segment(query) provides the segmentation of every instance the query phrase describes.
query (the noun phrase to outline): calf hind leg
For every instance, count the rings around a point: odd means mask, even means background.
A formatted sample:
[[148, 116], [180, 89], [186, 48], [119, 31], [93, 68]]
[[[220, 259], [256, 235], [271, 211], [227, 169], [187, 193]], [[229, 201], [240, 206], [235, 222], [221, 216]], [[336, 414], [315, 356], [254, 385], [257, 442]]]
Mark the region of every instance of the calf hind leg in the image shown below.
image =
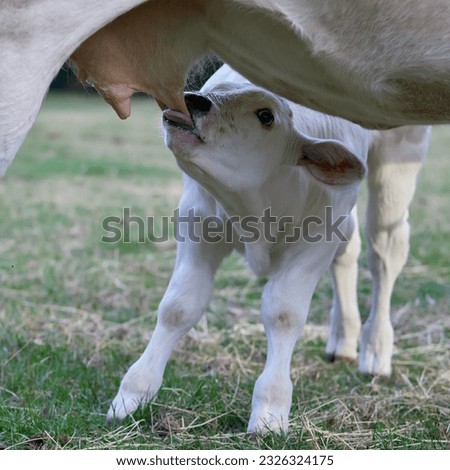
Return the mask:
[[380, 133], [380, 139], [369, 156], [369, 174], [368, 178], [369, 194], [366, 231], [368, 243], [368, 263], [372, 276], [372, 303], [369, 317], [363, 327], [361, 337], [359, 368], [361, 372], [379, 375], [390, 375], [394, 340], [394, 334], [390, 316], [390, 302], [394, 284], [406, 261], [409, 249], [409, 234], [408, 209], [415, 191], [417, 176], [427, 151], [431, 128], [422, 126], [410, 126]]
[[357, 348], [361, 325], [360, 315], [358, 307], [357, 294], [358, 260], [361, 249], [361, 241], [358, 227], [356, 206], [351, 213], [351, 220], [352, 232], [347, 242], [343, 243], [340, 247], [330, 268], [333, 281], [333, 288], [334, 292], [332, 308], [330, 312], [330, 329], [326, 349], [326, 353], [331, 361], [338, 357], [353, 360], [357, 359]]

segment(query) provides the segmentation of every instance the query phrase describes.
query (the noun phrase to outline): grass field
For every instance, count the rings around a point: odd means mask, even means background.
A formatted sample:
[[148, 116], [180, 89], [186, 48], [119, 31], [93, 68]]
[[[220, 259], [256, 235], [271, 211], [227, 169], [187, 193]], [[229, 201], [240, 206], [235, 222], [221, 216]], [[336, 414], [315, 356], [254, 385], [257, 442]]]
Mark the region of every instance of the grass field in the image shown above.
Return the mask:
[[[38, 120], [5, 178], [0, 183], [0, 277], [2, 301], [0, 307], [0, 448], [19, 449], [419, 449], [449, 449], [450, 430], [450, 211], [450, 128], [436, 128], [430, 152], [411, 211], [412, 232], [410, 260], [396, 286], [392, 309], [396, 335], [393, 376], [387, 380], [362, 376], [354, 364], [325, 362], [326, 321], [331, 302], [330, 279], [323, 279], [315, 296], [306, 330], [295, 351], [292, 372], [294, 395], [289, 436], [246, 437], [245, 433], [254, 381], [263, 367], [266, 345], [258, 314], [262, 282], [251, 276], [238, 255], [227, 258], [217, 277], [215, 294], [203, 322], [180, 343], [168, 366], [162, 390], [151, 404], [118, 426], [105, 425], [105, 414], [127, 367], [141, 354], [155, 324], [155, 311], [170, 277], [175, 254], [175, 242], [155, 243], [101, 243], [103, 218], [122, 215], [123, 208], [130, 208], [133, 215], [172, 215], [181, 191], [181, 174], [172, 155], [162, 144], [158, 111], [150, 101], [136, 99], [131, 120], [121, 123], [107, 106], [92, 96], [49, 95]], [[370, 278], [364, 257], [360, 258], [360, 308], [365, 319], [370, 302]]]

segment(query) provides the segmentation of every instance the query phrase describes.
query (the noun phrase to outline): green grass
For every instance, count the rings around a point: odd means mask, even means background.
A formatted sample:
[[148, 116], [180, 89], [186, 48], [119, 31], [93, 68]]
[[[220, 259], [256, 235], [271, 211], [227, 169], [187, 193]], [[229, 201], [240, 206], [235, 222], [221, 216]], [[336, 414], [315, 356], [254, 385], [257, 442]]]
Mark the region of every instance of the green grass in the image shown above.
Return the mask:
[[[118, 426], [106, 426], [105, 414], [123, 373], [144, 349], [155, 323], [155, 311], [170, 277], [176, 249], [173, 239], [161, 244], [130, 242], [105, 246], [101, 241], [103, 218], [112, 215], [120, 217], [125, 206], [135, 215], [172, 215], [182, 188], [181, 175], [170, 152], [162, 144], [158, 111], [150, 100], [135, 100], [131, 119], [122, 123], [98, 98], [66, 95], [49, 95], [38, 120], [5, 178], [0, 183], [0, 280], [2, 292], [0, 318], [0, 447], [19, 449], [207, 449], [447, 449], [449, 440], [450, 334], [449, 202], [450, 198], [450, 128], [436, 128], [430, 152], [411, 211], [412, 233], [410, 259], [396, 286], [393, 302], [396, 342], [393, 377], [384, 380], [361, 375], [354, 364], [325, 362], [326, 321], [331, 302], [330, 279], [323, 279], [315, 295], [308, 324], [293, 358], [294, 395], [289, 436], [246, 437], [245, 433], [254, 381], [264, 365], [265, 339], [258, 315], [263, 282], [251, 276], [237, 254], [226, 259], [217, 277], [215, 295], [201, 324], [181, 341], [168, 366], [162, 390], [151, 404]], [[360, 279], [360, 308], [365, 318], [370, 302], [370, 276], [362, 256]]]

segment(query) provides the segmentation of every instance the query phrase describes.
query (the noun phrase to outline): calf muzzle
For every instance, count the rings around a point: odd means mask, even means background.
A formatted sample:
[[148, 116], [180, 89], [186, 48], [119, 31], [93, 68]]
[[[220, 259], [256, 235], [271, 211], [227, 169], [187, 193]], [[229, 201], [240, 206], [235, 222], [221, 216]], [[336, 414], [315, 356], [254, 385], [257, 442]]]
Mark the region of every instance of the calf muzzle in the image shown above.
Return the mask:
[[200, 94], [192, 93], [185, 93], [185, 99], [186, 105], [191, 115], [198, 114], [206, 114], [211, 110], [212, 103], [209, 99], [204, 96]]

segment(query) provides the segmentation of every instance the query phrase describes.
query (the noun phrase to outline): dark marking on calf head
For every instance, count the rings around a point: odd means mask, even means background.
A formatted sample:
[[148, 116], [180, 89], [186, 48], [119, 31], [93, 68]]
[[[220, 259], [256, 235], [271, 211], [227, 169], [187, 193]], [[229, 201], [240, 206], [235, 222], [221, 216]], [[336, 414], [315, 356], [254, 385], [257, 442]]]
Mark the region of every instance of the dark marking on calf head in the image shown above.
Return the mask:
[[210, 53], [204, 57], [192, 67], [188, 73], [186, 80], [185, 91], [196, 91], [200, 90], [209, 78], [223, 65], [223, 61], [219, 57], [214, 54]]

